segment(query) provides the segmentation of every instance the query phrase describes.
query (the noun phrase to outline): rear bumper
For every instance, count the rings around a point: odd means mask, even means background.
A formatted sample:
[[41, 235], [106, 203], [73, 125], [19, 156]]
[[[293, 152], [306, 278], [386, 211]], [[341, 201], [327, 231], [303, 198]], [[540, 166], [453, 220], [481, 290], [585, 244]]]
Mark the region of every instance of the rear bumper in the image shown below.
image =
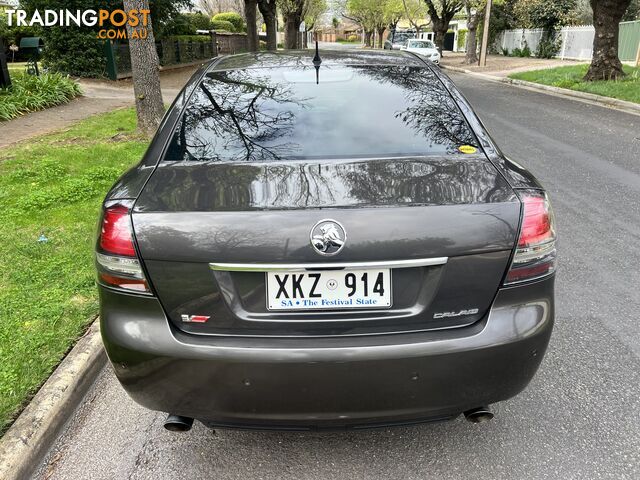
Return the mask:
[[537, 370], [549, 341], [554, 319], [553, 282], [552, 278], [528, 285], [504, 289], [499, 292], [490, 312], [484, 319], [469, 327], [421, 333], [336, 338], [290, 339], [230, 337], [201, 337], [182, 333], [172, 328], [156, 298], [125, 295], [101, 288], [101, 327], [105, 347], [121, 383], [134, 400], [147, 408], [195, 418], [216, 425], [259, 428], [337, 428], [406, 423], [453, 417], [468, 409], [510, 398], [525, 388]]

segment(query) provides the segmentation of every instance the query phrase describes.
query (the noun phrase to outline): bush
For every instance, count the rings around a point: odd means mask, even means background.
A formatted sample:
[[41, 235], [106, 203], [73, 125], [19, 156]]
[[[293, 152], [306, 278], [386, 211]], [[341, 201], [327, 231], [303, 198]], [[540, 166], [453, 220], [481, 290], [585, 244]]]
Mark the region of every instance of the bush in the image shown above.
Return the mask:
[[505, 56], [510, 56], [510, 52], [509, 52], [508, 48], [502, 48], [501, 51], [502, 49], [502, 54]]
[[208, 35], [177, 35], [175, 36], [167, 37], [163, 40], [177, 41], [184, 42], [211, 42], [211, 37]]
[[188, 18], [191, 24], [197, 30], [211, 30], [211, 19], [207, 16], [203, 14], [198, 12], [199, 13], [189, 13], [185, 14]]
[[224, 12], [214, 15], [212, 18], [212, 22], [221, 21], [228, 22], [232, 25], [232, 29], [228, 31], [243, 32], [245, 29], [245, 24], [244, 20], [242, 16], [235, 12]]
[[218, 20], [212, 20], [211, 22], [211, 26], [213, 30], [218, 31], [235, 32], [235, 28], [233, 24], [231, 22]]
[[460, 50], [465, 50], [466, 48], [466, 42], [468, 30], [464, 29], [458, 30], [457, 48], [460, 52]]
[[355, 42], [359, 41], [359, 36], [354, 34], [352, 34], [348, 36], [347, 39], [348, 42]]
[[157, 37], [162, 38], [170, 36], [185, 35], [196, 35], [196, 28], [187, 14], [177, 14], [160, 27], [160, 30]]
[[531, 51], [526, 41], [524, 42], [524, 46], [521, 50], [521, 48], [515, 48], [512, 52], [512, 56], [517, 57], [522, 57], [526, 58], [531, 56]]
[[536, 57], [549, 59], [555, 57], [558, 52], [560, 48], [560, 39], [554, 39], [551, 35], [549, 37], [542, 39], [539, 44], [536, 53]]
[[30, 112], [41, 110], [70, 101], [81, 93], [79, 85], [68, 77], [58, 73], [40, 75], [38, 76], [25, 75], [14, 77], [11, 88], [5, 89], [0, 89], [0, 120], [8, 120]]

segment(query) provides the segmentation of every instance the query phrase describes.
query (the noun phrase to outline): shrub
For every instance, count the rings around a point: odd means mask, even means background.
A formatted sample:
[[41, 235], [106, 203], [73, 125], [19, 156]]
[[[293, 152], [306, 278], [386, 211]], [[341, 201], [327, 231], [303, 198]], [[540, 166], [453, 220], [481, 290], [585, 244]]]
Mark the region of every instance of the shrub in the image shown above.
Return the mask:
[[560, 48], [560, 39], [554, 39], [551, 35], [549, 37], [542, 39], [539, 44], [536, 53], [536, 57], [541, 58], [547, 58], [547, 59], [555, 57], [558, 52]]
[[13, 81], [11, 87], [7, 89], [0, 89], [0, 120], [9, 120], [24, 114], [58, 105], [69, 101], [82, 93], [79, 85], [68, 77], [58, 73], [52, 73], [39, 76], [24, 75], [16, 77]]
[[177, 36], [166, 37], [165, 40], [185, 42], [211, 42], [211, 37], [208, 35], [175, 35]]
[[223, 12], [216, 15], [212, 17], [212, 22], [221, 21], [232, 23], [233, 29], [228, 31], [243, 32], [245, 29], [245, 23], [243, 17], [239, 14], [235, 12]]
[[531, 52], [530, 48], [526, 42], [525, 41], [525, 45], [523, 48], [521, 52], [521, 56], [524, 57], [529, 57], [531, 56]]
[[355, 42], [359, 41], [359, 39], [358, 35], [352, 34], [348, 36], [347, 39], [348, 42]]
[[462, 50], [466, 49], [466, 42], [468, 30], [464, 29], [462, 29], [458, 31], [457, 47], [458, 50]]
[[197, 13], [189, 13], [185, 14], [188, 18], [192, 26], [197, 30], [211, 30], [211, 19], [207, 16], [199, 12]]
[[502, 48], [501, 51], [502, 49], [502, 54], [505, 56], [510, 56], [510, 52], [509, 52], [508, 48]]
[[170, 36], [185, 35], [196, 35], [196, 28], [187, 15], [181, 13], [173, 17], [160, 27], [158, 34], [159, 38]]
[[227, 21], [217, 20], [212, 20], [211, 22], [211, 26], [213, 30], [218, 31], [235, 32], [235, 28], [233, 24]]

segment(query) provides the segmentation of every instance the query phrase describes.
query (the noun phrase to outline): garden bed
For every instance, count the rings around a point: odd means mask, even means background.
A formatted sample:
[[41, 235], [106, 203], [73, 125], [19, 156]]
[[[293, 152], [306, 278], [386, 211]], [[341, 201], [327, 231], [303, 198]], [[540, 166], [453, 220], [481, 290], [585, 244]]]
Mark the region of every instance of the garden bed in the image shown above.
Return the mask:
[[31, 112], [41, 110], [68, 102], [82, 93], [79, 85], [68, 77], [57, 73], [47, 74], [36, 76], [12, 72], [12, 87], [5, 89], [0, 89], [0, 121], [6, 121]]

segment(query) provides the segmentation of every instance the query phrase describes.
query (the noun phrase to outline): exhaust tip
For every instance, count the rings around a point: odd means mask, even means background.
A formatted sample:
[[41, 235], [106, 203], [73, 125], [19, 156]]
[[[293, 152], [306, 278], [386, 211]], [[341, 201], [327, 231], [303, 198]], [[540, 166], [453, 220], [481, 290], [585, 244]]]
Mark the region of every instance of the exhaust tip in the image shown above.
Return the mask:
[[169, 431], [174, 432], [184, 432], [189, 431], [192, 427], [194, 419], [193, 418], [170, 414], [169, 413], [164, 423], [164, 428]]
[[494, 418], [494, 415], [488, 406], [482, 406], [464, 412], [465, 419], [472, 423], [481, 423], [489, 421]]

